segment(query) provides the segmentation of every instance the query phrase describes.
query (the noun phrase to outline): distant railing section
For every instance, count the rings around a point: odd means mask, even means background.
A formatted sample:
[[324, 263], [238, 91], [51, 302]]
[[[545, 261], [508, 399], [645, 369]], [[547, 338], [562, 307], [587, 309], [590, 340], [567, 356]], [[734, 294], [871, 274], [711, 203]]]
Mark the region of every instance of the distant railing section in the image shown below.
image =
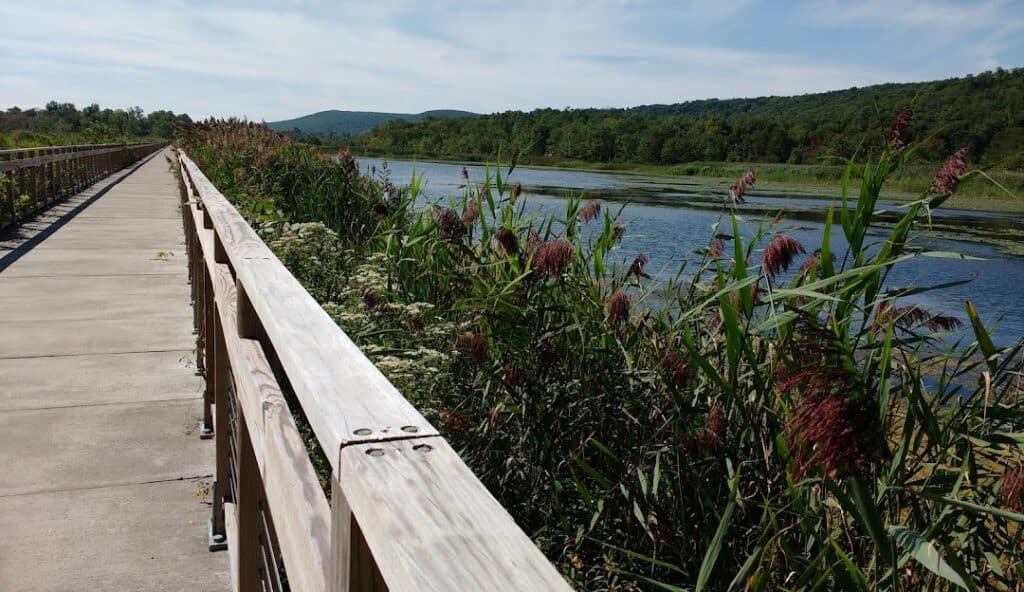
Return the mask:
[[128, 166], [160, 148], [164, 144], [156, 143], [134, 144], [103, 144], [58, 146], [4, 150], [0, 151], [0, 229], [20, 222], [48, 207], [63, 198], [78, 192], [104, 176]]
[[[293, 277], [251, 227], [186, 154], [179, 152], [182, 204], [197, 333], [198, 364], [205, 378], [203, 434], [216, 442], [216, 471], [210, 527], [210, 549], [228, 549], [234, 590], [355, 591], [570, 590], [565, 581], [431, 424], [406, 400]], [[331, 496], [328, 501], [292, 410], [301, 413], [330, 465]]]

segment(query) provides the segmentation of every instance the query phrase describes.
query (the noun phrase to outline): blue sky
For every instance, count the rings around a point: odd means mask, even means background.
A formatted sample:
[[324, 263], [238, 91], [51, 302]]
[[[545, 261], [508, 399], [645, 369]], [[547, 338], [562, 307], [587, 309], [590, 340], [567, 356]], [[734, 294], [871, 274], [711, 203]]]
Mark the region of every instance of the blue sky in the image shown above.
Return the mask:
[[458, 108], [481, 112], [548, 107], [625, 106], [703, 98], [796, 94], [883, 82], [931, 80], [992, 69], [1024, 66], [1024, 0], [793, 0], [561, 1], [377, 1], [209, 0], [205, 1], [55, 0], [31, 3], [2, 0], [0, 14], [5, 31], [0, 40], [0, 106], [41, 106], [50, 100], [186, 112], [196, 117], [234, 115], [270, 121], [330, 108], [410, 112], [436, 108]]

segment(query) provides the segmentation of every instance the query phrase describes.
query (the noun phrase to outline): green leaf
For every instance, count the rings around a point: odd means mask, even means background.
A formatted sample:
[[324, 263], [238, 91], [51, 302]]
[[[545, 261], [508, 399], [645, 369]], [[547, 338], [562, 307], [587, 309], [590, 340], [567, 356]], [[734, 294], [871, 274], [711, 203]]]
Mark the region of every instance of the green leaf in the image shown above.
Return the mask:
[[1017, 513], [990, 506], [965, 501], [951, 498], [928, 492], [915, 492], [914, 493], [931, 500], [947, 504], [982, 513], [1000, 517], [1022, 523], [1024, 523], [1024, 514]]
[[956, 568], [944, 559], [940, 550], [936, 545], [912, 529], [897, 525], [890, 525], [888, 529], [897, 544], [921, 565], [933, 573], [954, 584], [972, 591], [977, 589], [960, 567]]
[[717, 529], [706, 552], [698, 574], [695, 592], [701, 592], [707, 584], [722, 547], [723, 542], [731, 521], [731, 517], [736, 505], [736, 499], [739, 480], [741, 472], [737, 471], [730, 484], [729, 498]]
[[994, 373], [997, 371], [996, 356], [996, 348], [982, 322], [976, 308], [970, 300], [965, 300], [964, 305], [979, 345], [985, 357], [990, 370]]
[[881, 517], [873, 500], [859, 477], [852, 477], [847, 480], [849, 492], [855, 508], [857, 515], [875, 544], [879, 553], [890, 565], [894, 563], [893, 551], [890, 540], [884, 529]]
[[831, 542], [833, 550], [840, 559], [846, 569], [847, 573], [850, 577], [850, 582], [858, 590], [866, 592], [869, 590], [867, 579], [863, 573], [853, 562], [849, 557], [838, 545], [833, 539]]

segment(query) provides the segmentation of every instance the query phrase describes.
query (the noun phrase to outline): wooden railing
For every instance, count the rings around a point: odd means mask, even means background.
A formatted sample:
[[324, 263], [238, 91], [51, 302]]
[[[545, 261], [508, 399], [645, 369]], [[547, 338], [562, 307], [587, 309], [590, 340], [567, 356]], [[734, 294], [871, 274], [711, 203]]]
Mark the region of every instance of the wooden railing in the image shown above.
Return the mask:
[[[188, 246], [200, 369], [205, 374], [204, 431], [216, 440], [216, 467], [210, 535], [211, 550], [227, 545], [235, 590], [356, 591], [569, 590], [569, 586], [443, 438], [397, 390], [321, 308], [186, 154], [179, 153], [183, 192], [182, 210]], [[330, 465], [330, 501], [326, 495], [295, 419], [299, 412]]]
[[105, 144], [58, 146], [7, 150], [0, 151], [0, 229], [22, 221], [48, 207], [57, 201], [75, 193], [96, 181], [141, 159], [164, 145], [159, 143], [142, 143], [138, 144]]

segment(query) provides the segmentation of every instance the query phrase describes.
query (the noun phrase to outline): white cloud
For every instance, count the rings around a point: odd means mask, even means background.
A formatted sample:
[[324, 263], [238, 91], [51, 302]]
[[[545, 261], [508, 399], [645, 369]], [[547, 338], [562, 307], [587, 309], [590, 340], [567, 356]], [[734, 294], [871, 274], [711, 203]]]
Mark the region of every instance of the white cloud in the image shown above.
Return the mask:
[[[353, 1], [253, 6], [226, 0], [205, 5], [169, 1], [142, 3], [125, 0], [94, 0], [83, 15], [81, 5], [67, 0], [51, 0], [43, 4], [0, 5], [0, 18], [9, 34], [0, 39], [0, 71], [4, 72], [2, 102], [36, 106], [52, 98], [119, 106], [138, 104], [146, 109], [169, 108], [197, 115], [245, 115], [255, 119], [277, 119], [329, 108], [412, 111], [434, 108], [462, 108], [485, 111], [552, 106], [619, 106], [700, 98], [804, 93], [885, 81], [892, 73], [866, 67], [820, 63], [810, 54], [731, 49], [720, 34], [708, 34], [708, 27], [729, 28], [753, 7], [753, 0], [687, 1], [665, 5], [645, 0], [586, 2], [579, 0], [481, 2], [467, 7], [456, 2], [432, 3], [429, 8], [412, 1], [373, 4]], [[872, 19], [874, 0], [847, 17]]]

